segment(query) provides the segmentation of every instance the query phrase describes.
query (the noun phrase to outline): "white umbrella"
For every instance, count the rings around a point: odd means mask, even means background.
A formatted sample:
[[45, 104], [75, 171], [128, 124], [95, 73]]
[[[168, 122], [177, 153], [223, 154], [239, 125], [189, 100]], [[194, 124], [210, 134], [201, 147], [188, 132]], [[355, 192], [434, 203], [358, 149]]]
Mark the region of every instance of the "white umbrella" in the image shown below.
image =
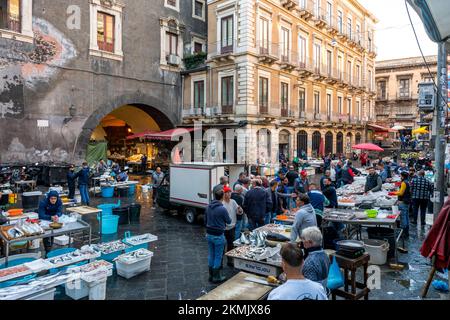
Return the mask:
[[402, 126], [398, 125], [391, 128], [391, 129], [396, 131], [405, 130], [406, 130], [406, 128]]

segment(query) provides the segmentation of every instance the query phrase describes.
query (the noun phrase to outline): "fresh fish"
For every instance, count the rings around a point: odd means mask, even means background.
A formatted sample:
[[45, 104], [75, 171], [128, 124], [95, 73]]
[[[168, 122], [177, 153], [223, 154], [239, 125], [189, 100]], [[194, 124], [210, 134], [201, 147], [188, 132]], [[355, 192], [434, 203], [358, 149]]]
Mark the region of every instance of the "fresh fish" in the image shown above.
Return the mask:
[[249, 242], [247, 238], [244, 233], [242, 233], [240, 239], [240, 243], [243, 244], [247, 244], [247, 242]]

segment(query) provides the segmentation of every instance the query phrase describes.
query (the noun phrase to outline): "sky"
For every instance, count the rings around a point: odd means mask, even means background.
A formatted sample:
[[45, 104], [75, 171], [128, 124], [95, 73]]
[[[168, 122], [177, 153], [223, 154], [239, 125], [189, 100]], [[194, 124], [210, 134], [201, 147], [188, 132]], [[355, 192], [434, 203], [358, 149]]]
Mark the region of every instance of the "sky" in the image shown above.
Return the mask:
[[[359, 3], [374, 14], [379, 21], [376, 27], [376, 36], [375, 41], [378, 48], [378, 61], [392, 59], [420, 56], [420, 53], [407, 13], [404, 0], [359, 0]], [[420, 42], [420, 45], [425, 55], [437, 55], [438, 49], [436, 44], [429, 39], [419, 17], [413, 9], [409, 6], [409, 10]]]

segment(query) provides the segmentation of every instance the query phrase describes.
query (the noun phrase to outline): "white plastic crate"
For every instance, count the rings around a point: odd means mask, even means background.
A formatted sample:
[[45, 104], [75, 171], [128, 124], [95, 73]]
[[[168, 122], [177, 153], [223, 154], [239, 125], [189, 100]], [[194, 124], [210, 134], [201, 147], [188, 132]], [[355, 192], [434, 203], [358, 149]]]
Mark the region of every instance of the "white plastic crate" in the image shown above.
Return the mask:
[[107, 278], [104, 278], [104, 279], [89, 285], [89, 300], [100, 301], [106, 300], [106, 290]]
[[[64, 236], [55, 237], [54, 240], [54, 244], [61, 246], [64, 246], [69, 245], [69, 236], [63, 235]], [[73, 243], [73, 237], [71, 240], [71, 243]]]
[[50, 301], [54, 300], [55, 293], [56, 289], [49, 289], [51, 290], [47, 290], [44, 292], [39, 293], [31, 296], [25, 299], [26, 300], [35, 300], [46, 301]]
[[153, 252], [151, 252], [151, 255], [146, 258], [142, 259], [130, 264], [124, 263], [120, 261], [120, 259], [117, 260], [116, 263], [117, 274], [127, 279], [133, 278], [134, 277], [144, 272], [146, 272], [150, 271], [151, 267], [151, 260], [153, 256]]
[[78, 279], [65, 285], [65, 294], [74, 300], [79, 300], [89, 296], [89, 288], [86, 282], [80, 279]]

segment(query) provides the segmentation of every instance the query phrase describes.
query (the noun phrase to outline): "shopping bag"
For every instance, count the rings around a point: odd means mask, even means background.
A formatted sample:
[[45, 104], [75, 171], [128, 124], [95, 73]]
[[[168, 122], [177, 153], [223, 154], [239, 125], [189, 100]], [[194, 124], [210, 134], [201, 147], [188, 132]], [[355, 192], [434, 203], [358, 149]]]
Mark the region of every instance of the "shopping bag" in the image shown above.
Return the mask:
[[333, 290], [337, 289], [343, 286], [344, 286], [344, 279], [339, 267], [339, 266], [335, 258], [333, 256], [333, 260], [331, 265], [330, 266], [328, 277], [327, 284], [328, 289]]

